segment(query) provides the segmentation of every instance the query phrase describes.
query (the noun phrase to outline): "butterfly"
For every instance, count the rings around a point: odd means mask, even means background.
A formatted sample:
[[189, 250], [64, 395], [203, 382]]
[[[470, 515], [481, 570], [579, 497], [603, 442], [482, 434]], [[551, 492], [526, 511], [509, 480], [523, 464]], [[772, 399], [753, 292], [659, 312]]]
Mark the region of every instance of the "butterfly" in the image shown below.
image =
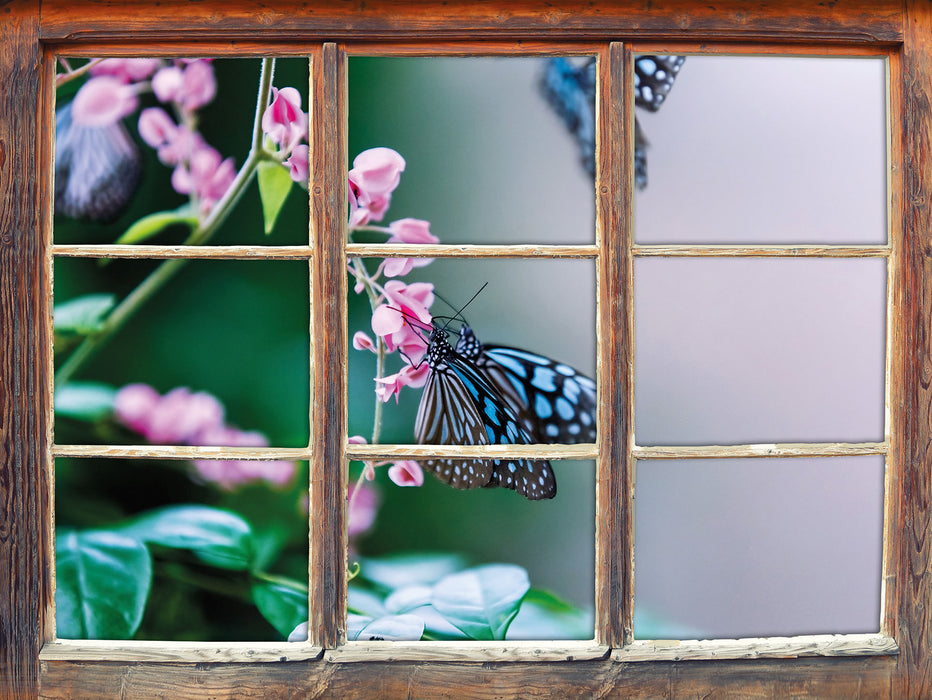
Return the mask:
[[[426, 360], [430, 371], [422, 395], [415, 423], [415, 438], [421, 444], [479, 445], [484, 444], [530, 444], [536, 441], [502, 394], [472, 360], [459, 353], [448, 341], [446, 327], [433, 326], [429, 336]], [[512, 489], [530, 500], [550, 499], [556, 495], [556, 480], [548, 460], [496, 459], [425, 459], [420, 463], [443, 481], [456, 488], [500, 487]]]
[[[565, 58], [550, 58], [540, 84], [544, 96], [561, 117], [566, 127], [575, 137], [583, 164], [589, 174], [595, 176], [595, 94], [596, 74], [594, 57], [578, 67]], [[646, 55], [635, 58], [634, 71], [635, 105], [655, 113], [666, 98], [685, 60], [684, 56], [668, 56]], [[648, 142], [638, 121], [635, 116], [635, 181], [640, 190], [647, 186], [647, 162], [646, 153]]]
[[594, 442], [596, 438], [596, 383], [568, 365], [529, 351], [506, 346], [482, 344], [468, 325], [462, 325], [456, 348], [458, 353], [472, 362], [498, 390], [521, 421], [526, 430], [540, 442], [569, 444]]
[[55, 213], [75, 218], [87, 218], [93, 221], [104, 222], [112, 220], [122, 211], [134, 193], [141, 174], [141, 161], [139, 151], [122, 122], [103, 127], [91, 127], [74, 124], [71, 114], [71, 102], [56, 110], [55, 199]]

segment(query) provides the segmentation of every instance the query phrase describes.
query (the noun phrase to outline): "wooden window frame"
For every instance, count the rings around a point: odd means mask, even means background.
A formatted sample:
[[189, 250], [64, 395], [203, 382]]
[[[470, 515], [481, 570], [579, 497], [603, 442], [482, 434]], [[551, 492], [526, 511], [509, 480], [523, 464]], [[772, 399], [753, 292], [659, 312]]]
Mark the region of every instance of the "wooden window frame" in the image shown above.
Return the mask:
[[[630, 0], [595, 4], [577, 0], [458, 3], [377, 0], [342, 2], [272, 0], [259, 6], [240, 0], [203, 0], [192, 7], [182, 0], [143, 3], [125, 1], [12, 0], [0, 7], [0, 338], [0, 692], [5, 696], [150, 696], [266, 697], [286, 693], [358, 697], [468, 693], [496, 696], [618, 693], [642, 698], [727, 692], [738, 696], [925, 697], [932, 695], [929, 646], [932, 642], [932, 519], [932, 384], [928, 360], [932, 346], [932, 270], [926, 261], [932, 224], [932, 5], [926, 0], [793, 0], [772, 4], [724, 0], [713, 8], [684, 0]], [[310, 196], [313, 233], [310, 248], [290, 252], [311, 262], [312, 329], [336, 328], [336, 336], [315, 332], [312, 372], [317, 420], [306, 454], [311, 457], [311, 507], [316, 515], [311, 540], [311, 641], [306, 645], [268, 644], [82, 643], [74, 646], [54, 641], [53, 541], [49, 279], [51, 215], [51, 104], [55, 53], [78, 55], [311, 55], [312, 140], [341, 146], [313, 149]], [[631, 106], [617, 76], [630, 76], [632, 47], [661, 46], [702, 53], [707, 43], [738, 52], [888, 55], [890, 79], [890, 341], [888, 351], [890, 434], [887, 444], [882, 626], [879, 635], [680, 643], [639, 650], [632, 637], [631, 508], [634, 451], [630, 431], [632, 349], [626, 340], [632, 321], [631, 270], [635, 253], [626, 206], [632, 197], [630, 128]], [[596, 257], [599, 282], [600, 395], [597, 476], [598, 522], [596, 640], [586, 643], [342, 645], [345, 598], [344, 465], [348, 452], [345, 440], [345, 319], [339, 299], [345, 298], [343, 211], [345, 199], [345, 108], [338, 88], [346, 71], [343, 43], [355, 52], [391, 47], [391, 53], [549, 53], [554, 48], [600, 56], [600, 153], [596, 176], [597, 248], [575, 251], [580, 257]], [[489, 247], [464, 254], [527, 256], [543, 252], [574, 256], [573, 249], [539, 251]], [[397, 455], [400, 448], [371, 447], [358, 453]], [[575, 448], [551, 448], [554, 457], [589, 452]], [[173, 254], [164, 250], [141, 251], [156, 258]], [[780, 446], [790, 454], [806, 446]]]

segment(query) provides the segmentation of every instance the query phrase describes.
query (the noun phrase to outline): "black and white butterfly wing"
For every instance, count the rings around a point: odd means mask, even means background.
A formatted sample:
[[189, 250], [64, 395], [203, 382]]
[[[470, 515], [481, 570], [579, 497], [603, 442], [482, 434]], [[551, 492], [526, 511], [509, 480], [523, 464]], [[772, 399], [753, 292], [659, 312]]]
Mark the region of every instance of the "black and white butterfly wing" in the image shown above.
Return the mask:
[[647, 55], [635, 57], [634, 65], [635, 105], [652, 112], [656, 112], [665, 100], [686, 58], [682, 56], [666, 55]]
[[482, 345], [468, 326], [462, 326], [457, 346], [458, 351], [475, 361], [476, 365], [505, 398], [530, 434], [534, 435], [540, 442], [570, 444], [595, 442], [596, 436], [596, 386], [594, 381], [568, 365], [529, 351], [506, 346]]
[[583, 166], [590, 175], [595, 175], [595, 60], [591, 59], [580, 65], [575, 65], [567, 58], [552, 58], [547, 63], [541, 82], [541, 90], [545, 98], [564, 123], [565, 128], [572, 134], [576, 142]]
[[[469, 445], [488, 444], [488, 436], [483, 422], [463, 383], [449, 369], [431, 372], [425, 385], [415, 423], [415, 434], [418, 444], [448, 444]], [[444, 482], [458, 489], [469, 489], [487, 486], [492, 477], [493, 467], [490, 461], [477, 460], [423, 459], [420, 463]]]
[[[542, 93], [560, 117], [577, 142], [582, 162], [588, 173], [593, 176], [595, 172], [595, 59], [590, 59], [581, 65], [575, 65], [565, 58], [553, 58], [548, 61], [541, 83]], [[635, 105], [652, 112], [657, 111], [666, 98], [685, 60], [683, 56], [646, 55], [637, 57], [634, 64]], [[647, 184], [647, 152], [648, 142], [639, 123], [635, 117], [635, 181], [638, 188], [643, 189]]]
[[71, 102], [56, 110], [55, 212], [74, 218], [84, 218], [101, 222], [113, 220], [125, 207], [134, 193], [141, 174], [141, 159], [138, 149], [121, 121], [105, 127], [88, 127], [73, 123], [71, 115]]
[[[455, 352], [436, 330], [432, 335], [427, 357], [431, 371], [424, 389], [415, 424], [415, 438], [421, 444], [529, 444], [534, 441], [531, 435], [524, 429], [504, 398], [471, 361]], [[455, 487], [464, 489], [499, 486], [512, 489], [531, 500], [553, 498], [556, 493], [555, 477], [547, 460], [478, 459], [427, 459], [420, 462], [443, 481]]]

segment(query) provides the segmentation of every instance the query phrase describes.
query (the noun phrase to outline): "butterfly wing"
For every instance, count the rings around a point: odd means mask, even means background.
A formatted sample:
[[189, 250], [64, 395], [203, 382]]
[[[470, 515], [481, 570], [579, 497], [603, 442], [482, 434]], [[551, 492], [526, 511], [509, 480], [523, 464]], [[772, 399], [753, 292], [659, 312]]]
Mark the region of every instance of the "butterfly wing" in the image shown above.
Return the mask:
[[594, 381], [567, 365], [528, 351], [504, 346], [485, 346], [481, 366], [496, 386], [510, 385], [510, 395], [523, 398], [533, 425], [533, 432], [542, 442], [569, 444], [594, 442], [596, 438], [596, 386]]
[[[587, 172], [594, 177], [595, 170], [595, 59], [590, 59], [581, 65], [575, 65], [565, 58], [553, 58], [548, 61], [541, 83], [541, 89], [546, 99], [561, 118], [577, 142], [582, 162]], [[634, 63], [635, 105], [652, 112], [657, 111], [667, 96], [685, 60], [684, 56], [638, 56]], [[647, 161], [646, 152], [648, 144], [639, 123], [635, 117], [635, 181], [638, 188], [643, 189], [647, 184]]]
[[575, 65], [565, 58], [552, 58], [547, 63], [541, 82], [541, 90], [545, 98], [560, 117], [566, 128], [573, 136], [577, 144], [583, 166], [590, 175], [595, 175], [595, 62], [593, 58], [580, 66]]
[[141, 160], [139, 151], [122, 122], [103, 127], [88, 127], [73, 123], [70, 102], [56, 111], [55, 204], [56, 214], [105, 222], [114, 219], [125, 207], [134, 193], [141, 174]]
[[[424, 444], [530, 444], [533, 440], [498, 391], [471, 361], [451, 349], [441, 361], [434, 364], [423, 392], [415, 424], [415, 435], [418, 442]], [[420, 462], [443, 481], [455, 487], [464, 489], [499, 486], [512, 489], [531, 500], [553, 498], [556, 493], [555, 477], [547, 460], [473, 459], [427, 459]]]
[[637, 57], [634, 63], [635, 105], [655, 113], [666, 98], [686, 58], [682, 56], [666, 55], [647, 55]]

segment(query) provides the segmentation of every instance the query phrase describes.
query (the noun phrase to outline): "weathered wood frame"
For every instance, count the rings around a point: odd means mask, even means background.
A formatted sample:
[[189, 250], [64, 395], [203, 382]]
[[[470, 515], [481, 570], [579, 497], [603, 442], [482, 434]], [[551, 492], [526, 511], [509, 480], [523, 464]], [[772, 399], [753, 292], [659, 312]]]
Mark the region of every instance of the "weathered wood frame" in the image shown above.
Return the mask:
[[[932, 399], [929, 358], [932, 341], [932, 271], [927, 260], [932, 212], [932, 4], [927, 0], [842, 0], [832, 4], [803, 0], [767, 4], [725, 0], [714, 6], [680, 0], [589, 3], [578, 0], [457, 3], [374, 0], [245, 3], [241, 0], [136, 2], [11, 0], [0, 7], [0, 402], [0, 692], [12, 696], [81, 696], [264, 697], [289, 693], [359, 697], [408, 695], [549, 696], [611, 694], [650, 697], [708, 694], [840, 697], [928, 697], [932, 692], [930, 591]], [[312, 212], [314, 226], [310, 249], [134, 250], [145, 257], [289, 257], [310, 260], [315, 357], [312, 373], [317, 427], [305, 455], [312, 462], [311, 505], [317, 515], [311, 541], [311, 642], [307, 645], [64, 644], [54, 641], [52, 550], [49, 320], [51, 75], [55, 50], [75, 54], [283, 54], [312, 56], [313, 113]], [[617, 77], [630, 78], [630, 42], [647, 42], [699, 52], [727, 42], [729, 51], [889, 55], [890, 77], [891, 244], [888, 250], [790, 248], [722, 249], [717, 255], [882, 255], [890, 266], [889, 435], [884, 443], [848, 447], [860, 453], [887, 453], [883, 622], [879, 635], [682, 643], [660, 647], [631, 640], [631, 515], [632, 459], [685, 456], [637, 451], [626, 426], [631, 426], [631, 268], [634, 254], [700, 254], [681, 249], [647, 252], [632, 245], [626, 204], [630, 201], [630, 105]], [[596, 247], [448, 248], [430, 254], [596, 257], [599, 279], [600, 441], [597, 447], [543, 448], [549, 456], [598, 458], [597, 638], [582, 644], [341, 645], [344, 602], [343, 468], [345, 457], [423, 453], [423, 448], [347, 448], [345, 441], [345, 351], [343, 247], [345, 108], [340, 99], [346, 56], [338, 41], [360, 50], [468, 53], [579, 51], [599, 54], [600, 153], [596, 184], [599, 230]], [[742, 447], [738, 453], [834, 454], [832, 445]], [[184, 458], [185, 454], [149, 448], [135, 453]], [[697, 448], [693, 456], [714, 456], [715, 448]], [[55, 254], [100, 254], [79, 248]]]

